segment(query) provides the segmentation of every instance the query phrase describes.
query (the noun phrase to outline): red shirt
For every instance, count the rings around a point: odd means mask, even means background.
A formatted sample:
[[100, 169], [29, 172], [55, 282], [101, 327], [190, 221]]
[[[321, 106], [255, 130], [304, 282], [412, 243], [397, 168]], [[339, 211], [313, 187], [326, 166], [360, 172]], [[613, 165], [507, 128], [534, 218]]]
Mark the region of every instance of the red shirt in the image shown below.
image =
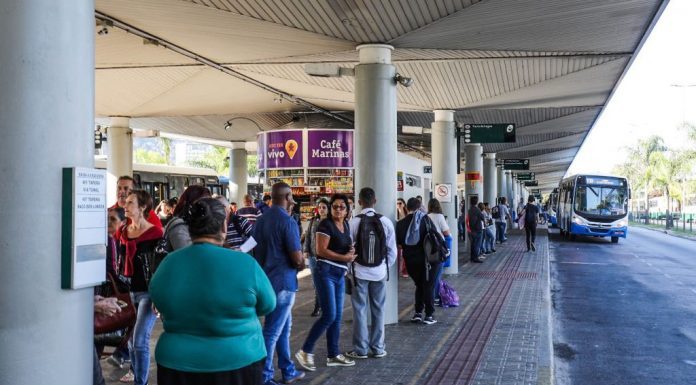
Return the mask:
[[[150, 210], [147, 220], [150, 223], [156, 227], [160, 228], [158, 229], [163, 229], [163, 227], [160, 219], [156, 213], [155, 214], [154, 210]], [[116, 239], [120, 239], [120, 228], [115, 232], [114, 237]], [[119, 207], [117, 203], [112, 206], [108, 209], [114, 209]], [[126, 220], [126, 225], [130, 224], [130, 220], [128, 217]]]

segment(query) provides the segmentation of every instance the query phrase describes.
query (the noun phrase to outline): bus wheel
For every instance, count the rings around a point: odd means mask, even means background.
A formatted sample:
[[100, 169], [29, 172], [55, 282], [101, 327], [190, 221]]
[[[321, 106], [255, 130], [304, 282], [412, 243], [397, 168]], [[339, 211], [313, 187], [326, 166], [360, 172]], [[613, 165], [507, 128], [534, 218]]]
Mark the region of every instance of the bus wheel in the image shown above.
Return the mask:
[[618, 243], [619, 241], [619, 237], [613, 236], [611, 238], [611, 242], [614, 243]]

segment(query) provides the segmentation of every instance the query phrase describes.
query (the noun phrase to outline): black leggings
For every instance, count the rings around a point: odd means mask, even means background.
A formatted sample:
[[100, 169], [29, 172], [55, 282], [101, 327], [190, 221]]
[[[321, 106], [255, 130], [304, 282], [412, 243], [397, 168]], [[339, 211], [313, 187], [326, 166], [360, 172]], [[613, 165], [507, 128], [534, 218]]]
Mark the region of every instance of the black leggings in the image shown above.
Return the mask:
[[159, 365], [157, 367], [157, 380], [159, 385], [263, 385], [263, 376], [262, 372], [265, 358], [261, 360], [244, 367], [235, 370], [218, 372], [195, 373], [191, 372], [185, 372], [172, 369]]
[[[529, 250], [531, 246], [531, 243], [534, 243], [536, 238], [537, 222], [532, 222], [534, 223], [525, 223], [525, 227], [526, 239], [527, 249]], [[531, 240], [530, 242], [530, 238], [531, 236]]]

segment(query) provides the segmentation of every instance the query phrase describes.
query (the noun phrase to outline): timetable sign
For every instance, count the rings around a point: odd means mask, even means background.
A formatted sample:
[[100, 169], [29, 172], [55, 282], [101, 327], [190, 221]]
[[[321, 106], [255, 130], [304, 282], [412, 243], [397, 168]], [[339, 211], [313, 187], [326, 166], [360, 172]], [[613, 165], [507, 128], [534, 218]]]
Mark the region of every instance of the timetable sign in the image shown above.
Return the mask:
[[516, 143], [515, 130], [515, 124], [511, 123], [504, 123], [500, 124], [464, 124], [462, 135], [465, 143]]
[[534, 186], [538, 186], [538, 181], [534, 180], [532, 181], [525, 181], [524, 184], [527, 187]]
[[504, 170], [529, 170], [530, 163], [528, 159], [497, 159], [497, 165], [502, 166]]

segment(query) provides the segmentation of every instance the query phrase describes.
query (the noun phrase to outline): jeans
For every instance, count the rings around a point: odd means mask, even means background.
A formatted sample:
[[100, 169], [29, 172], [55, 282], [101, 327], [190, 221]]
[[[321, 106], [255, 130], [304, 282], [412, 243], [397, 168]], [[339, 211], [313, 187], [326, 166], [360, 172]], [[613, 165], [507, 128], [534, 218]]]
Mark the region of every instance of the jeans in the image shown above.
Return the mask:
[[425, 310], [425, 317], [434, 315], [434, 292], [435, 274], [440, 267], [439, 263], [429, 265], [430, 271], [426, 271], [427, 267], [424, 258], [412, 258], [405, 260], [409, 274], [416, 286], [415, 295], [415, 313], [422, 314]]
[[151, 334], [156, 318], [152, 305], [152, 301], [148, 292], [134, 292], [130, 294], [137, 311], [137, 316], [130, 348], [131, 364], [135, 380], [134, 385], [144, 385], [148, 383], [149, 370], [150, 364], [150, 340]]
[[314, 288], [315, 296], [315, 309], [318, 305], [318, 288], [319, 282], [318, 284], [319, 279], [317, 269], [317, 257], [310, 254], [308, 258], [309, 266], [309, 268], [311, 272], [312, 280]]
[[491, 227], [490, 226], [485, 228], [483, 232], [484, 234], [484, 238], [482, 246], [482, 250], [485, 252], [489, 253], [493, 251], [494, 247], [495, 236]]
[[435, 279], [433, 285], [433, 295], [434, 299], [440, 299], [439, 290], [440, 283], [444, 268], [444, 263], [437, 265], [436, 270], [434, 274]]
[[480, 255], [481, 246], [483, 238], [483, 233], [480, 231], [476, 232], [469, 232], [470, 252], [470, 259], [473, 260], [477, 259]]
[[316, 321], [310, 330], [303, 345], [302, 350], [307, 353], [313, 353], [314, 346], [323, 333], [326, 331], [327, 348], [328, 357], [332, 358], [341, 354], [339, 347], [340, 328], [344, 301], [345, 289], [345, 281], [346, 269], [326, 263], [322, 262], [317, 264], [317, 268], [319, 279], [319, 288], [318, 288], [320, 304], [322, 311], [321, 317]]
[[[386, 279], [379, 281], [369, 281], [355, 278], [355, 283], [351, 297], [353, 312], [353, 341], [354, 351], [361, 355], [367, 355], [369, 350], [376, 354], [384, 353], [385, 347], [384, 334], [384, 314], [383, 310], [386, 298]], [[371, 324], [368, 332], [367, 313], [368, 300], [371, 319]]]
[[507, 237], [505, 235], [507, 224], [506, 222], [495, 222], [496, 228], [496, 241], [500, 243], [507, 241]]
[[103, 376], [102, 369], [100, 363], [99, 355], [98, 355], [96, 346], [92, 349], [94, 350], [93, 359], [93, 385], [105, 385], [105, 380]]
[[282, 373], [283, 378], [294, 377], [297, 373], [295, 366], [291, 359], [290, 341], [290, 337], [292, 322], [292, 314], [291, 312], [295, 299], [296, 292], [292, 291], [284, 290], [276, 293], [277, 300], [275, 309], [264, 317], [263, 333], [267, 355], [263, 371], [263, 379], [265, 383], [273, 379], [274, 372], [273, 361], [274, 351], [278, 356], [278, 366]]

